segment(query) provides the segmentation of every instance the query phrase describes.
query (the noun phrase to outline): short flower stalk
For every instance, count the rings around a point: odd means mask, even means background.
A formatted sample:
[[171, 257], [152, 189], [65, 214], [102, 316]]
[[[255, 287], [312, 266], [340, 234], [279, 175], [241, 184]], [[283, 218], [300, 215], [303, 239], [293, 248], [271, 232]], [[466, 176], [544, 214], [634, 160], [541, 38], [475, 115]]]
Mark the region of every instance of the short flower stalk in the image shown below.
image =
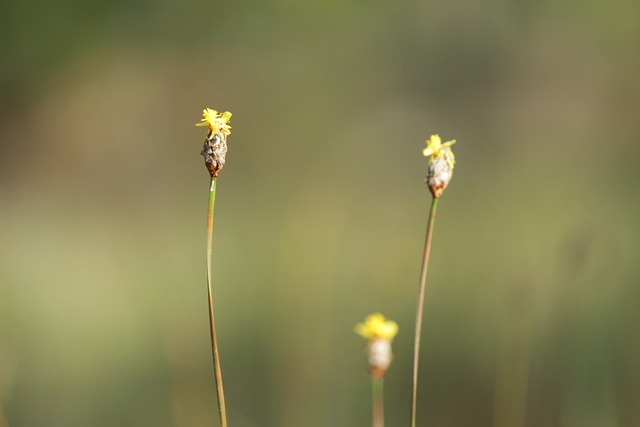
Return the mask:
[[411, 416], [411, 427], [416, 427], [417, 391], [420, 350], [420, 342], [422, 330], [425, 294], [426, 290], [426, 283], [433, 231], [438, 201], [451, 180], [455, 163], [455, 157], [450, 147], [457, 141], [453, 140], [442, 143], [439, 135], [433, 134], [427, 142], [427, 146], [423, 151], [424, 157], [429, 157], [427, 174], [425, 181], [433, 197], [429, 215], [420, 277], [415, 328], [413, 365]]
[[232, 114], [228, 112], [220, 113], [208, 108], [203, 111], [203, 119], [195, 126], [206, 126], [208, 130], [201, 153], [204, 158], [206, 167], [210, 175], [209, 196], [208, 201], [206, 238], [208, 311], [209, 310], [210, 330], [217, 400], [221, 427], [227, 427], [226, 406], [217, 338], [213, 302], [212, 281], [212, 272], [213, 268], [212, 259], [213, 240], [214, 210], [218, 176], [226, 161], [227, 145], [227, 138], [231, 132], [229, 121]]
[[375, 313], [367, 317], [364, 323], [357, 324], [354, 331], [368, 341], [367, 352], [368, 366], [371, 374], [372, 384], [372, 427], [384, 427], [384, 377], [393, 359], [391, 343], [398, 331], [398, 326], [395, 322], [388, 320], [380, 313]]

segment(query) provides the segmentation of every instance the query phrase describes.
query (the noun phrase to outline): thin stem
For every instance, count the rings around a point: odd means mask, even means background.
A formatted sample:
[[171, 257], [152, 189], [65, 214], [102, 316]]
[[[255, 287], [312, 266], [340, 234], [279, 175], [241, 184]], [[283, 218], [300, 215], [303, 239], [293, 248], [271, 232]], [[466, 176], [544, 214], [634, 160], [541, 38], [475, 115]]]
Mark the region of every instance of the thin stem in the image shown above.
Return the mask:
[[416, 421], [417, 387], [418, 379], [418, 373], [420, 346], [420, 342], [422, 327], [423, 312], [428, 266], [431, 248], [431, 242], [436, 213], [438, 198], [433, 198], [430, 211], [427, 228], [424, 251], [420, 280], [415, 329], [413, 369], [413, 384], [411, 410], [411, 427], [416, 427]]
[[0, 427], [8, 427], [8, 422], [6, 418], [3, 410], [1, 406], [0, 407]]
[[223, 383], [216, 333], [212, 293], [212, 259], [213, 237], [214, 213], [214, 206], [215, 202], [217, 178], [212, 177], [210, 183], [207, 218], [207, 235], [206, 239], [207, 251], [207, 275], [208, 297], [208, 305], [213, 361], [218, 405], [221, 427], [227, 427], [226, 407], [224, 393]]
[[383, 392], [384, 384], [384, 379], [372, 377], [372, 386], [373, 408], [372, 427], [384, 427], [384, 396]]

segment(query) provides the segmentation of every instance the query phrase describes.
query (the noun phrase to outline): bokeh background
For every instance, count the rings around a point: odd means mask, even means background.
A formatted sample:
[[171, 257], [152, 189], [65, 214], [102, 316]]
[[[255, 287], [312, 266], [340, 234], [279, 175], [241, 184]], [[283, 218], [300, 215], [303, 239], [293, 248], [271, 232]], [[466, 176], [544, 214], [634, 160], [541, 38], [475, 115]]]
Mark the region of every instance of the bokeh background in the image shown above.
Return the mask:
[[419, 402], [419, 426], [640, 426], [639, 240], [640, 3], [633, 1], [396, 1], [360, 0], [211, 2], [199, 0], [61, 1], [11, 0], [0, 3], [0, 427], [218, 426], [207, 323], [204, 239], [208, 176], [199, 153], [205, 132], [196, 126], [204, 106], [233, 112], [228, 162], [219, 180], [215, 241], [215, 300], [230, 423], [233, 427], [362, 426], [370, 424], [370, 385], [365, 365], [364, 341], [353, 333], [353, 325], [375, 310], [400, 323], [393, 364], [386, 381], [387, 425], [409, 425], [412, 332], [422, 248], [430, 197], [423, 180], [427, 164], [420, 152], [431, 132], [458, 140], [456, 173], [439, 206], [427, 294]]

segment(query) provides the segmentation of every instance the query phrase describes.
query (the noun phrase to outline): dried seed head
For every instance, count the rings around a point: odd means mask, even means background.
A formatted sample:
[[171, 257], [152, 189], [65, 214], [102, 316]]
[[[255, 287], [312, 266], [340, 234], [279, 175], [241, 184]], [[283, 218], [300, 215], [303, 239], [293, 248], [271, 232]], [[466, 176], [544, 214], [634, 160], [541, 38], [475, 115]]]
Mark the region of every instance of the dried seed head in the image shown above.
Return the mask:
[[429, 162], [428, 173], [425, 180], [434, 198], [439, 198], [442, 194], [452, 178], [453, 171], [455, 164], [455, 157], [450, 147], [457, 141], [453, 140], [442, 143], [439, 135], [432, 135], [427, 142], [427, 148], [423, 150], [423, 155], [429, 156]]
[[200, 122], [195, 126], [207, 126], [208, 130], [201, 153], [204, 158], [206, 167], [212, 177], [216, 178], [225, 163], [227, 148], [227, 137], [231, 132], [229, 121], [232, 115], [229, 111], [220, 114], [215, 110], [207, 108], [203, 112], [203, 117]]

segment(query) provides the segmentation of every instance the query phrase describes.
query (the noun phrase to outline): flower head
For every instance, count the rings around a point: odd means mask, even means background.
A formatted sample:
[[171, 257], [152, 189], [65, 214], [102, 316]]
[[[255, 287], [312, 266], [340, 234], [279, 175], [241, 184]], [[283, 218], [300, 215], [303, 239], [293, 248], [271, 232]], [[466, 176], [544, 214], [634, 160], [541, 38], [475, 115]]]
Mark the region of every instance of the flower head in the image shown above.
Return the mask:
[[372, 341], [377, 339], [389, 341], [392, 341], [398, 331], [398, 326], [396, 322], [390, 320], [386, 320], [384, 316], [380, 313], [377, 313], [367, 316], [364, 323], [358, 323], [355, 328], [356, 333], [369, 341]]
[[453, 140], [442, 143], [441, 139], [438, 134], [433, 134], [427, 142], [427, 146], [423, 151], [423, 155], [429, 158], [429, 162], [428, 173], [426, 178], [426, 182], [434, 198], [439, 198], [447, 186], [451, 179], [455, 163], [455, 157], [450, 147], [457, 141]]
[[210, 134], [214, 134], [219, 133], [225, 136], [230, 135], [231, 131], [231, 127], [228, 123], [232, 115], [233, 114], [227, 111], [220, 114], [215, 110], [209, 108], [203, 109], [203, 117], [200, 123], [197, 123], [196, 126], [208, 126]]
[[377, 313], [367, 316], [364, 323], [357, 324], [354, 331], [368, 341], [367, 350], [368, 365], [373, 378], [383, 378], [389, 367], [393, 358], [391, 343], [398, 331], [398, 326], [395, 322], [388, 320], [380, 313]]
[[231, 132], [231, 127], [228, 123], [232, 115], [229, 111], [220, 114], [215, 110], [207, 108], [203, 110], [203, 117], [200, 122], [195, 126], [208, 126], [208, 132], [201, 153], [205, 160], [206, 167], [212, 178], [216, 178], [226, 162], [227, 144], [227, 138]]

